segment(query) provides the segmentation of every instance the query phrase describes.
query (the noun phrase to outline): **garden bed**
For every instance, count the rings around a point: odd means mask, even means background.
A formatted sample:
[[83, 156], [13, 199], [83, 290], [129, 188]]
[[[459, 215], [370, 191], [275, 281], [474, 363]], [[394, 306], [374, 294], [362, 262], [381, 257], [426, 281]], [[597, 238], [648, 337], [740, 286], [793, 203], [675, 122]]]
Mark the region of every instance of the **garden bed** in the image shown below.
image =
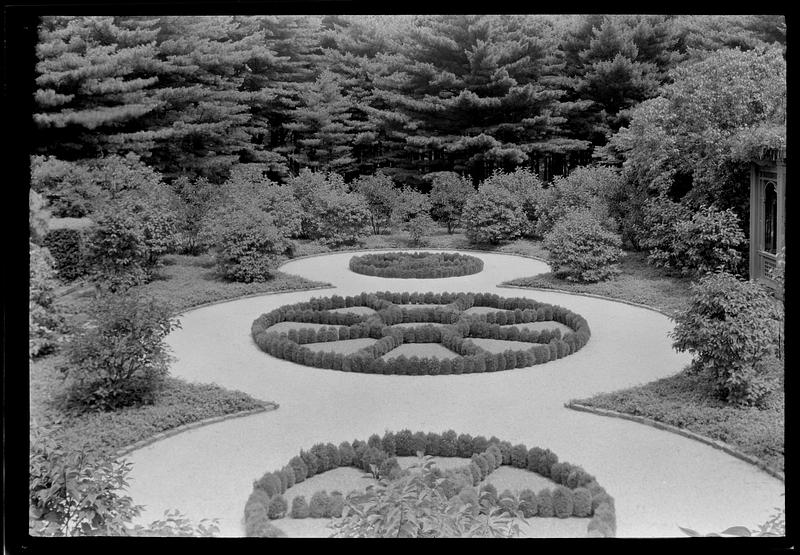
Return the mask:
[[[366, 441], [343, 442], [339, 445], [319, 443], [295, 456], [280, 470], [266, 473], [256, 481], [245, 506], [246, 535], [250, 537], [272, 537], [295, 534], [304, 537], [328, 537], [334, 532], [327, 525], [343, 516], [345, 506], [369, 510], [371, 494], [368, 487], [389, 487], [397, 481], [422, 479], [427, 488], [434, 489], [450, 505], [473, 507], [461, 515], [466, 519], [472, 510], [485, 514], [496, 507], [507, 516], [518, 510], [523, 519], [519, 535], [523, 537], [615, 536], [616, 522], [613, 498], [599, 485], [594, 477], [581, 468], [561, 461], [550, 450], [509, 444], [496, 438], [474, 437], [449, 430], [441, 434], [403, 431], [397, 433], [387, 432], [381, 437], [375, 434]], [[570, 523], [539, 525], [540, 520]], [[417, 457], [409, 456], [413, 450], [419, 453]], [[316, 520], [314, 524], [297, 521]]]
[[[564, 308], [523, 298], [507, 298], [481, 293], [402, 293], [380, 292], [344, 297], [336, 295], [280, 307], [259, 317], [252, 323], [251, 334], [258, 347], [273, 356], [308, 366], [346, 371], [386, 374], [454, 374], [496, 371], [531, 366], [567, 356], [583, 347], [591, 335], [586, 319]], [[501, 353], [485, 349], [468, 338], [481, 338], [509, 341]], [[533, 330], [515, 327], [517, 323], [559, 323], [560, 329]], [[373, 341], [359, 349], [336, 350], [332, 344], [368, 339]], [[335, 310], [353, 307], [369, 307], [375, 314], [354, 314]], [[430, 354], [418, 344], [439, 344], [441, 348]], [[491, 308], [478, 314], [464, 314], [472, 306]], [[405, 344], [416, 345], [404, 349], [409, 355], [395, 351]], [[301, 327], [286, 329], [286, 322], [297, 322]], [[395, 326], [416, 322], [417, 326]], [[305, 323], [318, 325], [302, 327]]]
[[420, 279], [458, 277], [477, 273], [483, 270], [483, 261], [478, 258], [463, 254], [455, 253], [413, 252], [390, 252], [355, 256], [350, 259], [349, 266], [351, 271], [361, 274], [387, 278]]
[[57, 426], [53, 437], [67, 451], [85, 451], [109, 453], [177, 427], [209, 418], [234, 414], [264, 407], [266, 403], [241, 392], [228, 390], [213, 384], [188, 383], [174, 378], [167, 378], [163, 389], [157, 396], [154, 404], [120, 409], [112, 412], [97, 412], [75, 413], [64, 409], [62, 403], [64, 385], [57, 368], [62, 360], [57, 354], [30, 362], [30, 416], [37, 426]]
[[604, 393], [587, 399], [573, 400], [578, 404], [648, 418], [724, 442], [780, 471], [784, 471], [784, 399], [782, 389], [768, 398], [764, 408], [742, 407], [727, 404], [720, 400], [711, 392], [708, 380], [684, 371], [678, 374], [643, 385], [611, 393]]

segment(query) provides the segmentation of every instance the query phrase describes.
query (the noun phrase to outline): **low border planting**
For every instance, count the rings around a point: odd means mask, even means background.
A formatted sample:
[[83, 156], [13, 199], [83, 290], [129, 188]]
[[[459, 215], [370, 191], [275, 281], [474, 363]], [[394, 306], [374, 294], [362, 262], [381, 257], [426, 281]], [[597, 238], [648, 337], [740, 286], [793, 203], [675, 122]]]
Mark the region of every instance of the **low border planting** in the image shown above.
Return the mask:
[[[567, 356], [582, 348], [590, 339], [590, 328], [583, 317], [564, 308], [524, 298], [509, 298], [483, 293], [418, 293], [376, 292], [344, 297], [336, 295], [280, 307], [257, 318], [252, 324], [251, 335], [261, 350], [273, 356], [308, 366], [344, 371], [384, 374], [419, 375], [460, 374], [490, 372], [532, 366]], [[461, 356], [453, 359], [399, 356], [385, 360], [380, 357], [405, 343], [438, 343]], [[335, 353], [309, 349], [305, 344], [353, 339], [372, 338], [376, 342], [350, 354]], [[522, 348], [501, 353], [491, 353], [472, 342], [469, 338], [488, 338], [520, 342]], [[573, 330], [562, 334], [559, 329], [538, 331], [519, 328], [515, 324], [554, 320]], [[303, 328], [280, 332], [268, 329], [279, 322], [325, 324], [321, 329]], [[361, 315], [331, 310], [349, 307], [367, 307], [375, 310], [375, 314]], [[474, 306], [497, 308], [484, 314], [467, 314], [463, 312]], [[392, 326], [402, 323], [417, 323], [421, 325], [401, 328]], [[415, 308], [415, 304], [440, 305]]]
[[[401, 469], [395, 457], [419, 455], [470, 458], [470, 462], [460, 467], [435, 471], [439, 479], [436, 488], [449, 499], [456, 497], [461, 504], [478, 503], [478, 489], [492, 499], [492, 504], [508, 514], [517, 512], [524, 517], [559, 518], [590, 518], [586, 534], [591, 537], [614, 537], [616, 533], [615, 501], [592, 475], [579, 466], [560, 460], [551, 450], [502, 441], [495, 437], [472, 436], [449, 430], [442, 433], [412, 432], [406, 428], [397, 432], [387, 431], [382, 437], [375, 433], [366, 441], [343, 442], [339, 445], [319, 443], [291, 458], [283, 468], [266, 473], [253, 483], [253, 489], [245, 505], [244, 516], [245, 529], [247, 537], [263, 537], [268, 533], [271, 537], [282, 532], [269, 521], [281, 518], [339, 518], [346, 498], [339, 492], [315, 491], [308, 502], [303, 495], [295, 497], [290, 508], [283, 496], [292, 486], [318, 474], [341, 467], [352, 467], [394, 481], [410, 472]], [[556, 486], [535, 492], [526, 488], [516, 493], [505, 490], [498, 496], [494, 485], [481, 483], [502, 464], [536, 473], [555, 482]], [[357, 500], [361, 493], [353, 491], [346, 500]]]
[[378, 253], [355, 256], [350, 259], [349, 266], [350, 270], [360, 274], [388, 278], [443, 278], [464, 276], [478, 273], [483, 270], [484, 264], [482, 260], [476, 257], [457, 253], [405, 252], [391, 252], [389, 253]]

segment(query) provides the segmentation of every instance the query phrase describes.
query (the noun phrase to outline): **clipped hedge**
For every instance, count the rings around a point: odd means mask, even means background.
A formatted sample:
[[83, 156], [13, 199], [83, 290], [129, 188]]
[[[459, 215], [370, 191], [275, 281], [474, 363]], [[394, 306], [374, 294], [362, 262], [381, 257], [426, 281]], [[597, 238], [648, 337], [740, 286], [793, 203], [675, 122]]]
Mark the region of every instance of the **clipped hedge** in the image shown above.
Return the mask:
[[[410, 375], [464, 374], [499, 371], [544, 363], [573, 354], [587, 343], [591, 334], [587, 321], [581, 316], [562, 307], [523, 298], [506, 298], [493, 294], [475, 293], [417, 293], [377, 292], [345, 297], [335, 295], [280, 307], [257, 318], [251, 326], [251, 335], [260, 349], [273, 356], [308, 366], [351, 372]], [[452, 359], [431, 357], [394, 357], [384, 361], [381, 357], [404, 343], [438, 343], [461, 356]], [[345, 340], [371, 337], [376, 342], [349, 354], [312, 350], [307, 344]], [[520, 344], [520, 349], [494, 354], [476, 345], [470, 338], [484, 338], [514, 341]], [[520, 323], [557, 321], [572, 330], [562, 334], [560, 329], [535, 331], [516, 327]], [[324, 327], [291, 329], [284, 332], [269, 330], [272, 326], [281, 322], [314, 323]], [[372, 314], [358, 314], [330, 311], [348, 307], [367, 307], [377, 311]], [[463, 311], [475, 306], [498, 309], [481, 314], [467, 314]], [[419, 326], [394, 327], [402, 323], [419, 323]], [[419, 304], [439, 305], [418, 307]]]
[[402, 252], [378, 253], [351, 257], [349, 264], [350, 270], [360, 274], [389, 278], [412, 278], [421, 279], [457, 277], [474, 274], [483, 270], [484, 262], [477, 257], [456, 253]]
[[[316, 474], [339, 467], [354, 467], [364, 471], [370, 464], [392, 469], [384, 475], [391, 481], [408, 473], [400, 469], [395, 456], [383, 449], [392, 446], [398, 456], [410, 456], [420, 452], [428, 456], [471, 457], [471, 461], [463, 466], [440, 471], [439, 491], [449, 499], [472, 504], [478, 509], [479, 498], [506, 513], [517, 511], [524, 517], [591, 518], [587, 527], [588, 536], [614, 537], [616, 530], [616, 519], [613, 499], [594, 477], [578, 466], [560, 460], [551, 450], [534, 447], [530, 449], [521, 444], [514, 446], [495, 437], [487, 440], [481, 436], [473, 437], [450, 430], [440, 433], [412, 432], [405, 428], [397, 432], [386, 432], [383, 437], [375, 433], [365, 441], [344, 442], [338, 448], [331, 444], [317, 444], [293, 457], [282, 471], [268, 472], [253, 484], [253, 489], [245, 505], [244, 517], [247, 536], [275, 537], [284, 534], [268, 522], [288, 515], [294, 518], [339, 518], [342, 514], [346, 500], [340, 492], [315, 491], [308, 502], [302, 494], [293, 498], [290, 511], [280, 486], [283, 471], [296, 471], [304, 461], [313, 459]], [[557, 486], [536, 492], [525, 488], [516, 495], [505, 489], [499, 496], [495, 485], [480, 483], [500, 465], [524, 468], [553, 480]], [[341, 456], [324, 459], [314, 453], [335, 452]], [[520, 460], [524, 453], [525, 463]]]

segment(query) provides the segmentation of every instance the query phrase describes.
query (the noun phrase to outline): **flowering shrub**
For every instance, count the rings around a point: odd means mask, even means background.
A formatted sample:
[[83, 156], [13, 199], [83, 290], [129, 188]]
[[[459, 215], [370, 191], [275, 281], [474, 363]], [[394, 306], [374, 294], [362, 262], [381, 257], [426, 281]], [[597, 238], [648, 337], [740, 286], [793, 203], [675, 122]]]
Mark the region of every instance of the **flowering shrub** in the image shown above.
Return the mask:
[[687, 351], [695, 355], [694, 370], [707, 372], [721, 398], [730, 402], [745, 404], [758, 404], [775, 386], [775, 377], [768, 374], [764, 363], [779, 346], [783, 321], [783, 307], [757, 284], [743, 281], [728, 273], [715, 273], [706, 276], [692, 286], [692, 297], [688, 308], [676, 316], [676, 326], [673, 332], [674, 346], [678, 351]]
[[565, 278], [569, 281], [594, 282], [606, 279], [616, 274], [615, 264], [622, 255], [621, 240], [618, 235], [605, 229], [599, 220], [588, 211], [570, 212], [559, 220], [546, 235], [543, 244], [550, 254], [549, 259], [556, 276]]

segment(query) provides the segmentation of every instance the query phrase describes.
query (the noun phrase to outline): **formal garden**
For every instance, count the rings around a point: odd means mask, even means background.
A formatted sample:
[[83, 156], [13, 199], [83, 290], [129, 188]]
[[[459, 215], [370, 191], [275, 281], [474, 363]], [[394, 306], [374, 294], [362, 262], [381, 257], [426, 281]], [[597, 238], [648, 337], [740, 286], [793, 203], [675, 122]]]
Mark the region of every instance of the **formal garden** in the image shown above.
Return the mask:
[[778, 16], [45, 16], [38, 22], [35, 107], [36, 145], [30, 159], [29, 385], [30, 393], [29, 536], [444, 537], [585, 538], [785, 535], [784, 242], [782, 197], [756, 201], [756, 187], [784, 187], [786, 105], [785, 22]]

